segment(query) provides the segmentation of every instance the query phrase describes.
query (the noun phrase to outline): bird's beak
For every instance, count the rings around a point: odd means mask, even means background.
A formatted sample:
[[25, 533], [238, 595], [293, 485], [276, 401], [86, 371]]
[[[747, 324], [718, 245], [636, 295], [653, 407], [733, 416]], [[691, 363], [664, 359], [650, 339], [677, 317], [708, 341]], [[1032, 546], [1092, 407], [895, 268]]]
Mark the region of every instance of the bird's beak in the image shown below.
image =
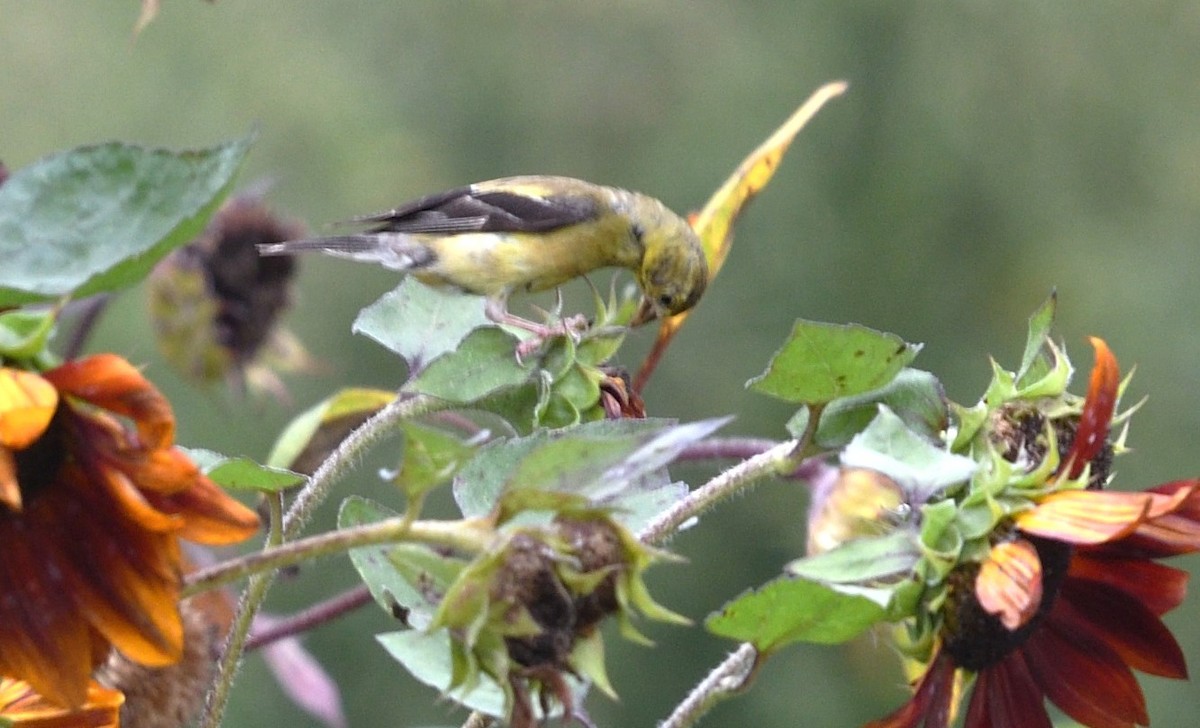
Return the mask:
[[638, 327], [656, 319], [658, 316], [658, 312], [648, 297], [643, 297], [640, 305], [630, 322], [630, 327]]

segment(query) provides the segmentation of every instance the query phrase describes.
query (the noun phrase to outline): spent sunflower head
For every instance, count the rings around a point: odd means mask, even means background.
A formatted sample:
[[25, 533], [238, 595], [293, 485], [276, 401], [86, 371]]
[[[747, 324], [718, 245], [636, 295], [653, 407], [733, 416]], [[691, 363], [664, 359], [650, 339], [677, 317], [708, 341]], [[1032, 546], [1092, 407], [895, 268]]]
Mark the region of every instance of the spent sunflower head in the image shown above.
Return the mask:
[[148, 282], [147, 292], [159, 348], [169, 363], [187, 377], [204, 383], [224, 379], [237, 387], [270, 392], [282, 400], [287, 394], [275, 371], [301, 371], [314, 369], [314, 363], [296, 337], [279, 325], [279, 318], [290, 305], [297, 262], [289, 256], [260, 257], [256, 245], [303, 237], [304, 226], [278, 216], [264, 204], [259, 194], [243, 194], [229, 200], [213, 217], [204, 232], [192, 242], [176, 250], [158, 264]]
[[220, 491], [174, 443], [174, 419], [169, 403], [131, 364], [116, 355], [102, 354], [67, 363], [43, 373], [0, 367], [0, 594], [0, 674], [26, 681], [49, 702], [74, 708], [85, 704], [91, 674], [113, 647], [128, 659], [150, 667], [176, 663], [184, 653], [184, 632], [179, 610], [182, 564], [180, 538], [206, 544], [228, 544], [246, 539], [259, 528], [256, 514]]

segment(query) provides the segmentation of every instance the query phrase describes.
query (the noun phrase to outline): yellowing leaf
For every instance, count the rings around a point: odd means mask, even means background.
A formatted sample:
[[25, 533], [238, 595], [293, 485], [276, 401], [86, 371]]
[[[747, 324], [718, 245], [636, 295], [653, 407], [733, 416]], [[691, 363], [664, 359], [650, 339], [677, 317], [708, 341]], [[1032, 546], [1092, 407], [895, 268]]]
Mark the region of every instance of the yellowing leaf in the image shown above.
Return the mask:
[[[750, 154], [709, 200], [702, 210], [688, 219], [699, 236], [706, 252], [710, 281], [717, 275], [725, 260], [732, 242], [733, 225], [743, 209], [769, 181], [796, 135], [828, 101], [842, 94], [848, 86], [845, 82], [839, 81], [824, 85], [815, 92], [761, 145]], [[644, 362], [635, 381], [635, 391], [640, 392], [667, 346], [690, 313], [686, 311], [662, 320], [654, 346]]]

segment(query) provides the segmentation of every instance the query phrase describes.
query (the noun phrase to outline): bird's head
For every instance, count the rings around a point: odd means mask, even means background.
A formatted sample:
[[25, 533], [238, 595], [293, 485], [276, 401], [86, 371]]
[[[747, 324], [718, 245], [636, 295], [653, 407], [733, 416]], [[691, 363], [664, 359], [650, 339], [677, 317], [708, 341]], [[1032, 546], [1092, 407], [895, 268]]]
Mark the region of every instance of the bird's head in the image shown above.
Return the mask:
[[705, 290], [708, 280], [708, 268], [704, 251], [699, 238], [687, 222], [664, 208], [665, 216], [639, 231], [644, 253], [637, 277], [645, 297], [633, 323], [637, 325], [664, 315], [674, 315], [690, 309], [698, 302]]

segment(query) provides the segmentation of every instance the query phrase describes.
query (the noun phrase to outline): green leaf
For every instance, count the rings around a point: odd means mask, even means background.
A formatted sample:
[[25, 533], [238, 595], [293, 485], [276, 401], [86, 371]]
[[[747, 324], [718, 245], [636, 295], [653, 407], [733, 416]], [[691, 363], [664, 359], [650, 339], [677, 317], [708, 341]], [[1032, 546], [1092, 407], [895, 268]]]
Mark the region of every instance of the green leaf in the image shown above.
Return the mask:
[[439, 357], [404, 386], [405, 391], [422, 393], [458, 404], [468, 404], [505, 389], [517, 386], [528, 380], [532, 372], [532, 364], [518, 364], [515, 354], [517, 339], [497, 327], [485, 327], [474, 330], [463, 340], [458, 348]]
[[787, 573], [814, 581], [826, 583], [854, 583], [863, 584], [908, 573], [920, 558], [922, 553], [916, 542], [916, 533], [905, 530], [898, 530], [884, 536], [852, 540], [830, 551], [791, 562], [784, 568]]
[[378, 634], [376, 638], [391, 656], [402, 664], [409, 673], [419, 681], [434, 688], [456, 702], [469, 708], [491, 716], [502, 717], [505, 713], [505, 693], [488, 675], [479, 675], [479, 679], [472, 688], [464, 694], [460, 691], [450, 692], [453, 673], [451, 640], [447, 630], [441, 629], [430, 633], [414, 630]]
[[402, 464], [393, 482], [402, 488], [408, 498], [416, 499], [437, 486], [449, 481], [474, 452], [474, 448], [444, 430], [419, 424], [409, 421], [401, 424], [405, 438]]
[[[1045, 302], [1032, 314], [1028, 322], [1027, 338], [1020, 367], [1016, 376], [1018, 387], [1024, 387], [1027, 374], [1033, 374], [1030, 369], [1038, 358], [1048, 337], [1055, 318], [1057, 298], [1056, 292], [1052, 292]], [[1032, 379], [1040, 378], [1035, 373]]]
[[210, 450], [182, 448], [204, 473], [214, 482], [224, 488], [235, 490], [251, 490], [263, 492], [278, 492], [304, 483], [305, 476], [283, 469], [259, 464], [247, 458], [225, 456]]
[[894, 479], [913, 503], [924, 503], [938, 492], [950, 486], [968, 480], [977, 468], [976, 462], [969, 458], [951, 453], [938, 447], [910, 429], [901, 418], [885, 406], [879, 404], [879, 413], [867, 428], [853, 439], [842, 452], [841, 461], [845, 467], [859, 467], [878, 471]]
[[339, 391], [294, 418], [278, 437], [267, 459], [268, 464], [275, 467], [287, 467], [295, 471], [311, 473], [322, 460], [355, 428], [395, 398], [395, 392], [382, 390], [350, 388]]
[[813, 581], [786, 577], [773, 580], [757, 590], [747, 592], [725, 606], [721, 612], [711, 615], [706, 621], [706, 627], [712, 634], [753, 644], [762, 653], [772, 652], [790, 643], [799, 641], [822, 644], [836, 644], [852, 639], [885, 617], [885, 609], [875, 600], [859, 594], [847, 593]]
[[662, 471], [685, 447], [707, 436], [727, 422], [727, 417], [674, 426], [665, 420], [631, 419], [596, 421], [561, 431], [542, 431], [530, 436], [491, 444], [483, 449], [456, 477], [453, 493], [465, 516], [480, 516], [490, 512], [505, 489], [512, 488], [553, 490], [581, 495], [596, 503], [622, 509], [633, 499], [645, 506], [644, 495], [656, 493], [651, 502], [660, 502], [666, 487], [672, 494], [680, 492]]
[[918, 353], [920, 346], [906, 343], [897, 336], [872, 330], [858, 325], [835, 325], [800, 320], [796, 322], [790, 337], [773, 357], [766, 371], [746, 384], [751, 389], [792, 403], [820, 404], [878, 389], [892, 380]]
[[405, 278], [398, 287], [383, 296], [374, 303], [360, 311], [352, 327], [354, 332], [371, 338], [400, 355], [407, 361], [410, 371], [419, 371], [427, 364], [442, 354], [455, 350], [463, 339], [474, 329], [490, 324], [484, 313], [484, 298], [426, 286], [413, 278]]
[[[939, 435], [948, 424], [948, 409], [941, 383], [929, 372], [905, 368], [894, 379], [881, 388], [862, 394], [835, 400], [822, 410], [814, 444], [823, 450], [834, 450], [845, 445], [868, 425], [877, 413], [879, 404], [885, 404], [901, 418], [911, 429], [931, 439]], [[786, 425], [792, 436], [798, 437], [805, 431], [811, 410], [803, 408]]]
[[[436, 600], [446, 591], [465, 564], [462, 560], [440, 554], [424, 544], [402, 543], [367, 547], [350, 550], [350, 560], [379, 605], [389, 614], [395, 614], [397, 606], [405, 610], [408, 624], [421, 630], [429, 625], [438, 605]], [[351, 496], [344, 500], [338, 514], [338, 527], [344, 529], [399, 517], [395, 512], [360, 496]]]
[[58, 309], [30, 310], [17, 309], [0, 313], [0, 358], [11, 359], [30, 359], [43, 351], [49, 338], [54, 330]]
[[111, 143], [87, 146], [47, 157], [14, 173], [0, 189], [0, 306], [68, 296], [78, 297], [120, 289], [143, 279], [162, 256], [195, 237], [230, 189], [236, 173], [253, 140], [253, 135], [199, 151], [174, 151]]

